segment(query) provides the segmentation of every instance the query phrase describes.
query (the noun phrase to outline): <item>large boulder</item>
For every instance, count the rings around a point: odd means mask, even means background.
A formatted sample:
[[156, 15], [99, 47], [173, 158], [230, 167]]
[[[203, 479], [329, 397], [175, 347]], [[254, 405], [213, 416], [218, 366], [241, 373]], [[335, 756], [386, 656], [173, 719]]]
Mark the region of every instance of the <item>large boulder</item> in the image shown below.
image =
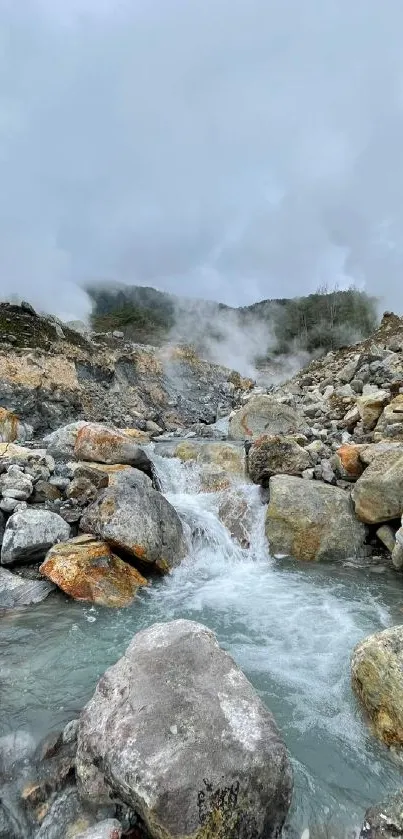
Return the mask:
[[68, 424], [56, 430], [44, 438], [44, 442], [47, 446], [47, 452], [57, 460], [68, 459], [74, 455], [74, 448], [79, 431], [88, 424], [84, 421], [77, 421]]
[[70, 535], [70, 526], [58, 514], [46, 510], [26, 508], [13, 514], [8, 520], [2, 543], [1, 556], [1, 563], [5, 565], [16, 563], [31, 563], [42, 559], [51, 546], [60, 541], [67, 541]]
[[355, 517], [349, 494], [337, 487], [330, 486], [318, 481], [306, 481], [302, 478], [280, 475], [270, 479], [270, 499], [266, 516], [266, 533], [271, 553], [275, 555], [285, 555], [304, 560], [342, 560], [361, 554], [367, 530]]
[[78, 738], [77, 773], [81, 794], [93, 801], [108, 801], [110, 794], [127, 804], [143, 819], [151, 839], [237, 839], [241, 836], [260, 839], [278, 836], [288, 811], [292, 788], [292, 772], [285, 748], [271, 714], [229, 655], [220, 649], [212, 632], [200, 624], [181, 620], [165, 624], [157, 624], [137, 634], [122, 659], [105, 673], [81, 716]]
[[248, 473], [253, 482], [259, 484], [266, 484], [273, 475], [278, 474], [301, 475], [303, 471], [313, 465], [310, 455], [292, 436], [263, 435], [252, 444], [248, 458]]
[[296, 409], [280, 402], [268, 395], [262, 394], [250, 398], [246, 404], [231, 417], [229, 424], [229, 439], [240, 440], [257, 438], [264, 434], [291, 434], [296, 432], [307, 433], [309, 429], [304, 419]]
[[24, 579], [4, 568], [0, 567], [0, 610], [38, 603], [45, 599], [54, 588], [50, 582], [46, 581]]
[[74, 454], [77, 460], [110, 464], [128, 464], [146, 471], [150, 471], [150, 462], [148, 458], [132, 437], [119, 430], [95, 423], [86, 423], [79, 431], [76, 438], [74, 449]]
[[64, 543], [60, 543], [51, 548], [40, 568], [40, 572], [75, 600], [82, 600], [109, 607], [120, 607], [129, 605], [133, 601], [139, 586], [147, 585], [147, 581], [131, 566], [114, 555], [108, 545], [85, 534]]
[[245, 459], [243, 449], [236, 445], [232, 445], [228, 443], [220, 442], [214, 442], [212, 443], [204, 444], [200, 447], [200, 451], [198, 457], [198, 462], [204, 464], [211, 464], [223, 468], [226, 473], [240, 476], [244, 475], [245, 469]]
[[396, 626], [370, 636], [358, 644], [353, 651], [351, 662], [352, 684], [357, 695], [361, 701], [370, 720], [377, 736], [388, 745], [403, 746], [403, 626]]
[[122, 550], [147, 565], [153, 566], [163, 573], [168, 572], [183, 559], [186, 553], [186, 544], [182, 526], [179, 516], [163, 495], [153, 489], [149, 478], [141, 472], [133, 469], [100, 493], [95, 503], [86, 510], [81, 520], [80, 526], [83, 531], [94, 535], [117, 549]]
[[403, 514], [403, 453], [400, 446], [395, 447], [387, 447], [385, 451], [379, 450], [379, 454], [375, 454], [370, 463], [356, 483], [352, 492], [357, 517], [362, 521], [370, 524], [379, 523], [398, 518]]
[[403, 394], [398, 394], [385, 408], [379, 419], [374, 432], [374, 438], [376, 442], [383, 439], [391, 439], [403, 442]]

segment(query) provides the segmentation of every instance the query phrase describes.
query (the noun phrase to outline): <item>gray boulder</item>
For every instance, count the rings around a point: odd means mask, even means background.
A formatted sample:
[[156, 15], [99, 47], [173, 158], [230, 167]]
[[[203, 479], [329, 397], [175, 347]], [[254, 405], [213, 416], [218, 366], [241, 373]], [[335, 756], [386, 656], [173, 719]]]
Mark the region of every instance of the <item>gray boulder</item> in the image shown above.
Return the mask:
[[71, 458], [74, 453], [74, 449], [77, 436], [80, 430], [88, 424], [84, 421], [77, 421], [63, 426], [44, 438], [44, 442], [47, 447], [47, 453], [57, 460], [62, 460]]
[[31, 477], [25, 474], [23, 470], [17, 465], [11, 465], [5, 474], [0, 477], [0, 493], [5, 499], [8, 498], [19, 500], [25, 500], [29, 498], [33, 491], [33, 482]]
[[266, 517], [266, 534], [271, 552], [274, 556], [285, 555], [304, 560], [342, 560], [358, 555], [362, 552], [366, 534], [366, 527], [356, 519], [350, 497], [345, 490], [316, 481], [307, 481], [302, 478], [280, 475], [270, 479], [270, 500]]
[[165, 624], [157, 624], [137, 634], [122, 659], [101, 678], [94, 695], [81, 715], [78, 739], [77, 774], [81, 794], [96, 802], [109, 801], [111, 795], [125, 803], [141, 817], [152, 839], [214, 839], [236, 839], [241, 836], [265, 839], [279, 835], [290, 805], [292, 786], [292, 769], [273, 717], [229, 655], [219, 648], [214, 634], [204, 626], [190, 621], [180, 620]]
[[0, 509], [0, 546], [1, 546], [3, 538], [6, 525], [6, 520], [4, 515], [2, 511]]
[[127, 464], [151, 472], [151, 467], [149, 459], [133, 438], [118, 429], [95, 423], [88, 423], [79, 430], [76, 439], [74, 449], [74, 454], [77, 460], [82, 461], [109, 464]]
[[137, 470], [131, 469], [118, 476], [117, 480], [99, 494], [98, 498], [85, 512], [80, 523], [81, 530], [94, 535], [110, 544], [113, 548], [123, 550], [138, 560], [149, 565], [153, 565], [162, 573], [168, 572], [184, 558], [187, 549], [181, 521], [176, 511], [160, 493], [154, 490], [148, 477]]
[[4, 535], [1, 551], [1, 564], [6, 565], [17, 562], [22, 563], [31, 563], [42, 559], [46, 553], [56, 542], [67, 541], [70, 535], [70, 526], [58, 514], [45, 510], [27, 508], [14, 514], [9, 518]]
[[309, 428], [306, 422], [296, 409], [282, 403], [270, 396], [262, 394], [253, 397], [238, 411], [231, 418], [229, 424], [229, 438], [236, 440], [254, 439], [264, 434], [291, 434], [296, 432], [309, 433]]
[[39, 603], [46, 598], [55, 587], [47, 581], [33, 580], [24, 579], [4, 568], [0, 567], [0, 609], [13, 608]]

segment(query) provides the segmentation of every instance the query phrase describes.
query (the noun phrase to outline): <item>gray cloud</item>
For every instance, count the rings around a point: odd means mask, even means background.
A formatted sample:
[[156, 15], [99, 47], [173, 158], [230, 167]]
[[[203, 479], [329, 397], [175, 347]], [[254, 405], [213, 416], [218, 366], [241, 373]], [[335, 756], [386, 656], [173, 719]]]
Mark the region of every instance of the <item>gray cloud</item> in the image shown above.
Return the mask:
[[17, 292], [43, 307], [65, 316], [83, 316], [89, 304], [79, 284], [95, 276], [152, 285], [183, 294], [216, 298], [234, 304], [245, 304], [260, 298], [308, 293], [321, 284], [357, 284], [384, 296], [385, 305], [403, 310], [403, 54], [401, 47], [403, 8], [400, 0], [229, 0], [37, 0], [0, 0], [0, 287], [3, 295]]

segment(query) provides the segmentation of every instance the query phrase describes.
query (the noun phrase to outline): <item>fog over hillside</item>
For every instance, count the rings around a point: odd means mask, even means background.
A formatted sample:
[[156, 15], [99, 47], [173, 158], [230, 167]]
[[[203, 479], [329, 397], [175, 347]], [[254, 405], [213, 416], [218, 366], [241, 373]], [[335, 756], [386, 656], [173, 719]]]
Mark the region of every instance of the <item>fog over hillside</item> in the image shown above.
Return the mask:
[[16, 292], [40, 307], [67, 318], [88, 316], [91, 304], [80, 286], [96, 277], [153, 286], [182, 295], [216, 299], [232, 305], [246, 305], [260, 299], [310, 294], [320, 285], [348, 287], [351, 283], [383, 298], [382, 306], [402, 311], [403, 237], [403, 53], [401, 49], [403, 6], [400, 0], [220, 0], [50, 0], [0, 0], [0, 280], [2, 297]]

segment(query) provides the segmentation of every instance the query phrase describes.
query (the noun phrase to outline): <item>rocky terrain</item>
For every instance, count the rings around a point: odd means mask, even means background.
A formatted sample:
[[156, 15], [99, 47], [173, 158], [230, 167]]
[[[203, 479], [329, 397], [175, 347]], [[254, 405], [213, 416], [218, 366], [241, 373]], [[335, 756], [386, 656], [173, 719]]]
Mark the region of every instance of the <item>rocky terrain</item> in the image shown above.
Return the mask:
[[[162, 454], [200, 465], [200, 492], [221, 492], [220, 519], [243, 548], [250, 540], [248, 501], [239, 484], [247, 479], [260, 486], [268, 548], [273, 557], [290, 556], [303, 562], [337, 562], [364, 568], [370, 565], [393, 568], [399, 586], [403, 559], [403, 320], [387, 313], [371, 339], [327, 354], [283, 385], [266, 390], [224, 368], [203, 361], [185, 346], [158, 349], [125, 343], [120, 334], [83, 337], [52, 318], [41, 318], [28, 306], [1, 305], [0, 310], [0, 544], [0, 608], [4, 613], [42, 601], [58, 586], [69, 598], [110, 608], [129, 606], [140, 588], [177, 567], [188, 554], [190, 531], [162, 492], [151, 455], [156, 441]], [[155, 626], [136, 635], [122, 660], [104, 675], [81, 718], [47, 743], [0, 739], [0, 771], [3, 781], [0, 809], [0, 839], [79, 839], [114, 839], [121, 836], [148, 839], [268, 839], [279, 835], [291, 801], [292, 775], [286, 751], [272, 718], [248, 681], [206, 628], [185, 620]], [[396, 627], [360, 643], [352, 657], [353, 685], [377, 737], [399, 751], [403, 744], [403, 628]], [[380, 836], [378, 809], [366, 819], [362, 835]], [[217, 420], [229, 415], [228, 432]]]

